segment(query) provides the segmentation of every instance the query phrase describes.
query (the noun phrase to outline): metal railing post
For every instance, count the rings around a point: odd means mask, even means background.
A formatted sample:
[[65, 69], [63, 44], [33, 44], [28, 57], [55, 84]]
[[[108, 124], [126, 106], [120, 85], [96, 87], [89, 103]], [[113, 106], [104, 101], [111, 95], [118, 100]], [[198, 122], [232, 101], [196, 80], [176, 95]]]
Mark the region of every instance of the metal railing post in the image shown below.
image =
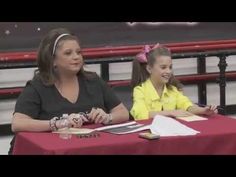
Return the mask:
[[227, 66], [226, 57], [225, 55], [220, 55], [219, 58], [220, 60], [218, 66], [220, 71], [219, 75], [219, 79], [220, 93], [220, 104], [221, 110], [219, 110], [219, 114], [220, 113], [224, 115], [226, 114], [226, 100], [225, 95], [226, 95], [225, 91], [226, 83], [225, 71]]
[[[198, 103], [204, 105], [208, 104], [207, 103], [207, 95], [206, 84], [205, 82], [203, 83], [198, 83]], [[206, 60], [205, 56], [199, 56], [197, 59], [197, 70], [198, 74], [205, 74], [206, 72]]]

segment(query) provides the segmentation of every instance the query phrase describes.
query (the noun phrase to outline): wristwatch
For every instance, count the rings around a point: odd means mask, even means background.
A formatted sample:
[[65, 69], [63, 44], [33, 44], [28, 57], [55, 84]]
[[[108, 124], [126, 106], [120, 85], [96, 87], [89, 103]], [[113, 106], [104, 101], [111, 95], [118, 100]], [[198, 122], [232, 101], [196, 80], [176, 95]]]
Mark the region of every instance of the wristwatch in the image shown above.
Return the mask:
[[110, 114], [112, 113], [108, 114], [108, 117], [105, 123], [104, 121], [104, 124], [111, 124], [113, 120], [112, 114]]

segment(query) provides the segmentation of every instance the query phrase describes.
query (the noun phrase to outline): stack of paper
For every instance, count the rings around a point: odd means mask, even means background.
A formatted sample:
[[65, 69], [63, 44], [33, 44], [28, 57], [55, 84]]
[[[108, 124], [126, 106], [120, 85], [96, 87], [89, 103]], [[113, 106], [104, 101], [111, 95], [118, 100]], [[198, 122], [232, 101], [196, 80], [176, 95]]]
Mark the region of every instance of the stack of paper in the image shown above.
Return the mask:
[[158, 134], [161, 136], [180, 136], [195, 135], [200, 132], [188, 127], [184, 125], [172, 118], [164, 116], [156, 115], [150, 127], [151, 132], [154, 134]]
[[101, 131], [102, 131], [115, 134], [125, 134], [132, 133], [144, 130], [150, 129], [150, 125], [146, 125], [137, 123], [137, 122], [134, 121], [132, 122], [125, 123], [113, 125], [97, 128], [94, 130]]

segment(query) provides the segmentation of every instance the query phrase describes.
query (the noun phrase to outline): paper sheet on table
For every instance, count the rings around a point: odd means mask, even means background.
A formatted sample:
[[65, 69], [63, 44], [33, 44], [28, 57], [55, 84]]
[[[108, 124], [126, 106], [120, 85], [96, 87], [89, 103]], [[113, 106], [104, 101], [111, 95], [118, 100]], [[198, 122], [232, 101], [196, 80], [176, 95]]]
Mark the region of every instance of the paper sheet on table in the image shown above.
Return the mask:
[[190, 115], [192, 116], [181, 117], [177, 117], [175, 118], [180, 119], [188, 122], [197, 121], [206, 120], [208, 119], [200, 116], [194, 115]]
[[52, 132], [54, 133], [58, 133], [61, 134], [65, 133], [66, 134], [88, 134], [93, 132], [97, 130], [85, 128], [71, 128], [67, 129], [63, 128], [61, 129], [60, 129], [56, 131]]
[[122, 127], [126, 126], [130, 126], [136, 124], [136, 122], [135, 121], [131, 121], [133, 122], [123, 123], [117, 124], [104, 126], [102, 127], [97, 128], [94, 130], [100, 131], [107, 130], [108, 129]]
[[182, 136], [195, 135], [200, 132], [186, 126], [182, 124], [176, 120], [172, 118], [164, 116], [156, 115], [154, 118], [150, 127], [151, 132], [154, 134], [158, 134], [162, 137], [167, 136]]
[[141, 131], [150, 129], [150, 125], [146, 125], [138, 123], [134, 121], [132, 122], [124, 123], [113, 125], [97, 128], [94, 130], [101, 131], [102, 131], [114, 134], [121, 134], [119, 135], [124, 134], [133, 133]]

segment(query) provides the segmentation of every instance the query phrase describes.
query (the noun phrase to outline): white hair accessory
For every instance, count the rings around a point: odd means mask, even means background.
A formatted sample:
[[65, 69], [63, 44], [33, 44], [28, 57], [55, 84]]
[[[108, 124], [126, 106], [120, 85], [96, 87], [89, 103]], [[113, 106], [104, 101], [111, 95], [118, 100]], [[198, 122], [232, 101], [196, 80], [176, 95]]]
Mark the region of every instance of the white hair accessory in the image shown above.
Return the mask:
[[56, 39], [54, 43], [52, 55], [56, 54], [55, 53], [56, 47], [59, 40], [63, 37], [67, 35], [71, 35], [70, 34], [66, 33], [59, 35]]

